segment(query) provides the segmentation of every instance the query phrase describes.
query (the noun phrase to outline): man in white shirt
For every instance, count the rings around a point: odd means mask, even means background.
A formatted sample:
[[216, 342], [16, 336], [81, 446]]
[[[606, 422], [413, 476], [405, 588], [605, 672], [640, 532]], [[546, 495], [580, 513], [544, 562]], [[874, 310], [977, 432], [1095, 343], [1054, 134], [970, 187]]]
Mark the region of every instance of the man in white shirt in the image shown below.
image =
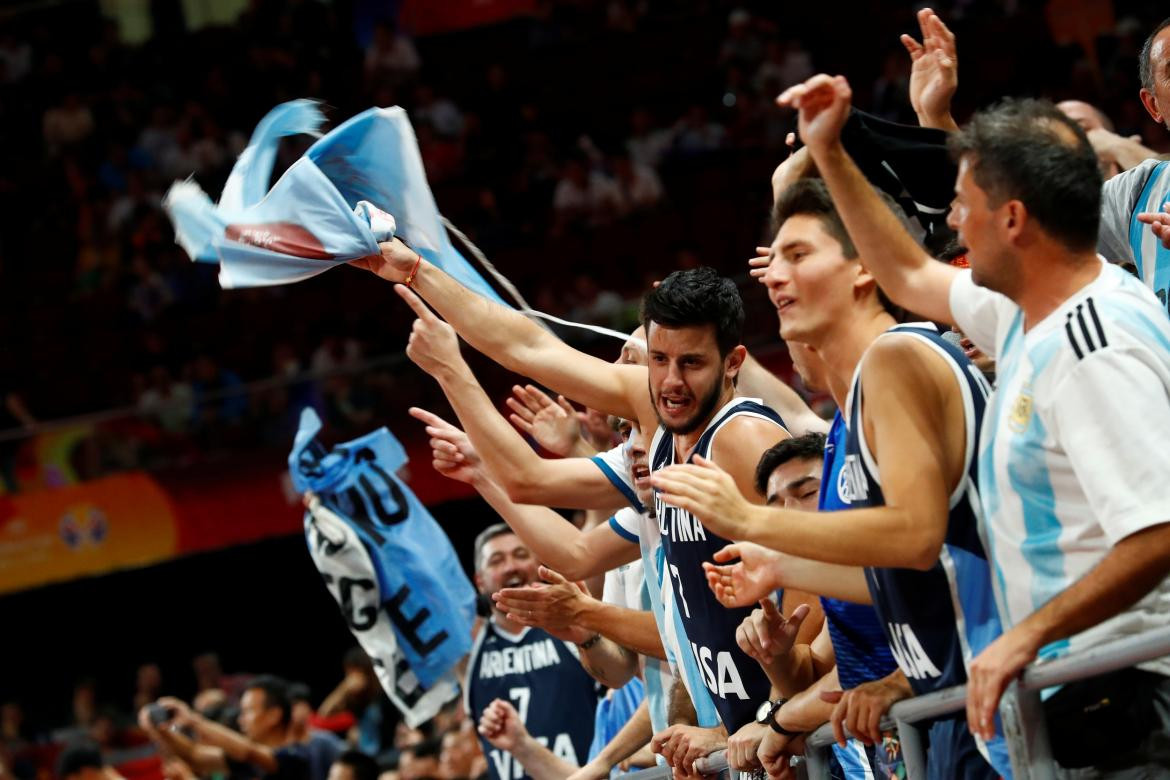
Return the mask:
[[[1163, 486], [1170, 468], [1170, 327], [1156, 298], [1131, 275], [1095, 256], [1101, 180], [1094, 152], [1078, 126], [1044, 101], [1009, 101], [979, 114], [950, 143], [961, 164], [949, 222], [969, 249], [969, 273], [932, 260], [890, 215], [840, 144], [840, 132], [850, 109], [851, 91], [844, 78], [819, 75], [783, 93], [779, 102], [800, 109], [800, 132], [860, 252], [885, 292], [897, 303], [929, 319], [954, 323], [982, 350], [997, 359], [999, 383], [984, 419], [979, 481], [1001, 613], [1009, 629], [972, 662], [968, 690], [968, 723], [977, 736], [991, 737], [997, 705], [1006, 686], [1038, 655], [1047, 660], [1079, 647], [1170, 623], [1170, 594], [1164, 581], [1170, 569], [1170, 500]], [[1139, 685], [1157, 716], [1143, 716], [1127, 736], [1139, 744], [1111, 744], [1089, 761], [1110, 769], [1165, 765], [1170, 665], [1161, 660], [1140, 667], [1154, 673]], [[1120, 723], [1128, 713], [1113, 706], [1112, 721]], [[1055, 756], [1065, 747], [1053, 740]]]

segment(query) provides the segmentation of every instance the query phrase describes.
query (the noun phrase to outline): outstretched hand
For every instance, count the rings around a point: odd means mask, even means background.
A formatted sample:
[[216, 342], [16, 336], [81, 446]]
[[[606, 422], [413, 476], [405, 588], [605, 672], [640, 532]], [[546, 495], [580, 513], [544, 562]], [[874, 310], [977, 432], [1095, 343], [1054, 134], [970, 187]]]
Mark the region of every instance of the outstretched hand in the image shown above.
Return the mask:
[[432, 465], [443, 476], [470, 484], [485, 476], [480, 457], [467, 436], [463, 431], [432, 412], [416, 407], [411, 407], [408, 414], [426, 424], [425, 430], [430, 438], [429, 443], [432, 449]]
[[569, 455], [580, 438], [581, 429], [577, 410], [562, 396], [558, 395], [555, 402], [538, 388], [530, 384], [525, 386], [513, 386], [513, 395], [505, 401], [512, 412], [508, 418], [518, 429], [533, 437], [540, 446], [552, 453], [564, 457]]
[[905, 33], [901, 37], [901, 41], [909, 53], [912, 62], [909, 93], [911, 104], [922, 126], [939, 128], [950, 131], [959, 129], [951, 115], [951, 103], [958, 86], [955, 37], [933, 10], [929, 8], [922, 8], [917, 15], [922, 37], [921, 43]]
[[453, 328], [437, 316], [414, 291], [401, 284], [395, 284], [395, 291], [410, 307], [416, 316], [406, 350], [407, 356], [423, 370], [440, 380], [444, 374], [466, 366], [459, 349], [458, 338]]
[[557, 637], [578, 643], [584, 642], [593, 634], [577, 625], [580, 613], [590, 597], [585, 584], [572, 582], [559, 573], [542, 565], [537, 572], [542, 582], [523, 587], [504, 588], [492, 595], [496, 607], [507, 614], [508, 618], [523, 625], [540, 627]]
[[852, 91], [844, 76], [833, 76], [818, 74], [802, 83], [788, 88], [777, 99], [777, 105], [797, 109], [799, 113], [798, 130], [800, 137], [812, 153], [824, 150], [839, 142], [842, 129], [849, 116], [851, 105]]
[[730, 475], [709, 459], [696, 455], [691, 463], [678, 464], [656, 471], [650, 479], [665, 503], [689, 512], [713, 532], [728, 539], [741, 538], [750, 518], [753, 507], [744, 497]]
[[1137, 214], [1137, 219], [1141, 222], [1150, 225], [1151, 231], [1162, 244], [1163, 248], [1170, 249], [1170, 204], [1165, 204], [1161, 212], [1146, 212]]
[[[746, 607], [765, 598], [780, 587], [777, 575], [784, 558], [783, 554], [754, 543], [740, 542], [728, 545], [714, 554], [714, 560], [725, 565], [703, 562], [708, 584], [719, 602], [729, 608]], [[725, 563], [736, 558], [740, 559], [733, 563]]]

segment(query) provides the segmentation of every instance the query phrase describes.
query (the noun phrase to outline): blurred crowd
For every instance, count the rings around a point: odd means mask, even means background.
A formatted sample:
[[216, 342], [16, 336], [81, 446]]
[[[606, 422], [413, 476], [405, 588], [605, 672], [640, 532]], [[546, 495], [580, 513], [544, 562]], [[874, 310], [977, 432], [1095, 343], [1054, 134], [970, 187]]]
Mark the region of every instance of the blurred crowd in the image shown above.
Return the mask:
[[193, 658], [194, 694], [185, 700], [172, 695], [178, 690], [153, 662], [138, 667], [134, 689], [114, 692], [95, 679], [83, 679], [75, 685], [69, 722], [49, 728], [27, 723], [19, 701], [0, 703], [0, 777], [10, 780], [54, 777], [83, 779], [101, 774], [133, 780], [189, 780], [195, 777], [247, 778], [269, 776], [305, 780], [469, 780], [483, 776], [487, 767], [471, 723], [464, 715], [461, 702], [454, 702], [420, 728], [409, 728], [385, 698], [366, 655], [356, 647], [342, 657], [340, 682], [324, 696], [315, 696], [306, 684], [270, 675], [223, 673], [218, 656], [209, 652]]
[[[412, 391], [372, 372], [298, 384], [290, 377], [399, 353], [399, 311], [378, 311], [364, 282], [342, 272], [293, 288], [224, 292], [216, 284], [214, 268], [190, 263], [175, 244], [159, 201], [170, 182], [190, 176], [216, 194], [258, 117], [279, 101], [302, 96], [323, 98], [336, 121], [371, 105], [403, 105], [410, 113], [439, 207], [513, 278], [537, 309], [623, 329], [632, 321], [636, 292], [666, 269], [707, 263], [729, 268], [737, 254], [728, 250], [763, 234], [766, 212], [737, 209], [730, 200], [761, 185], [751, 172], [778, 160], [792, 119], [771, 104], [778, 91], [827, 66], [856, 75], [858, 105], [893, 121], [914, 121], [906, 93], [908, 60], [887, 42], [912, 21], [908, 10], [874, 6], [874, 24], [892, 32], [860, 38], [810, 10], [729, 3], [538, 2], [536, 15], [493, 27], [416, 40], [389, 18], [359, 25], [345, 4], [255, 0], [232, 26], [196, 26], [178, 12], [155, 7], [153, 36], [142, 44], [125, 45], [118, 19], [100, 16], [96, 5], [34, 8], [7, 21], [0, 39], [0, 317], [11, 349], [0, 371], [0, 428], [13, 431], [62, 416], [113, 408], [137, 411], [146, 428], [123, 424], [120, 435], [138, 437], [132, 448], [105, 447], [83, 459], [87, 476], [120, 467], [184, 461], [229, 442], [284, 443], [298, 404], [309, 398], [345, 433], [362, 427], [370, 414], [410, 404]], [[1116, 121], [1118, 135], [1141, 134], [1154, 145], [1164, 138], [1117, 76], [1132, 72], [1144, 4], [1126, 3], [1086, 17], [1085, 30], [1066, 31], [1059, 15], [1009, 3], [963, 1], [946, 10], [973, 50], [995, 39], [1002, 56], [969, 60], [973, 102], [1011, 87], [1091, 100]], [[304, 151], [306, 140], [286, 143], [277, 172]], [[15, 483], [14, 444], [4, 442], [5, 482]], [[1003, 29], [1028, 45], [1003, 46]], [[275, 384], [244, 392], [243, 386], [267, 378]]]

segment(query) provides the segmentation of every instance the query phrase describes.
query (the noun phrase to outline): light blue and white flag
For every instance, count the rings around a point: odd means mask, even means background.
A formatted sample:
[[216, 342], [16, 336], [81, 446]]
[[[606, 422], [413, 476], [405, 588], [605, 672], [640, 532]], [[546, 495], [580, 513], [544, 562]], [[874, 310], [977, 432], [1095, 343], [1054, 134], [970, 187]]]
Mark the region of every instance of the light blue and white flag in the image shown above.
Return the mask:
[[220, 283], [225, 288], [275, 285], [300, 281], [346, 262], [378, 253], [377, 243], [396, 236], [469, 288], [502, 304], [503, 300], [450, 242], [426, 179], [417, 141], [403, 108], [367, 109], [321, 138], [268, 189], [280, 137], [295, 134], [316, 134], [324, 119], [316, 102], [300, 100], [279, 105], [262, 120], [232, 171], [217, 205], [193, 181], [175, 182], [163, 202], [175, 226], [176, 240], [193, 260], [221, 263]]
[[375, 671], [384, 689], [412, 727], [426, 721], [460, 693], [455, 667], [470, 649], [476, 595], [445, 533], [409, 488], [394, 474], [407, 460], [404, 448], [385, 427], [328, 451], [316, 440], [322, 424], [313, 409], [305, 408], [289, 459], [291, 479], [298, 492], [312, 491], [316, 496], [305, 517], [305, 532], [311, 556], [356, 638], [373, 661]]

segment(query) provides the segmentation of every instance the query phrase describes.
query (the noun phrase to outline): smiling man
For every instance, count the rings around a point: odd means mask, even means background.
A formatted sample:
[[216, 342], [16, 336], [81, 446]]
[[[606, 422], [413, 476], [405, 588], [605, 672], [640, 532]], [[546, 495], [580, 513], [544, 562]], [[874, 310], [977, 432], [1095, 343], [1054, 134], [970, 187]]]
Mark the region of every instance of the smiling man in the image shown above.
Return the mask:
[[[511, 702], [528, 731], [568, 766], [579, 766], [588, 754], [593, 728], [592, 719], [579, 717], [582, 712], [592, 713], [598, 700], [598, 685], [580, 664], [578, 647], [566, 638], [581, 641], [580, 631], [560, 639], [539, 628], [524, 626], [493, 606], [491, 616], [484, 624], [471, 652], [464, 687], [466, 712], [476, 720], [498, 699]], [[530, 549], [502, 522], [483, 531], [475, 541], [476, 586], [488, 599], [503, 588], [532, 586], [537, 580], [538, 563]], [[493, 747], [483, 734], [481, 740], [493, 780], [516, 780], [529, 775], [511, 754]]]
[[[950, 222], [969, 251], [969, 272], [931, 259], [877, 200], [839, 142], [839, 130], [849, 109], [851, 92], [844, 78], [819, 75], [788, 96], [801, 112], [801, 132], [872, 272], [894, 300], [935, 320], [956, 324], [984, 352], [997, 360], [998, 385], [987, 407], [980, 444], [978, 486], [1005, 632], [970, 663], [967, 708], [970, 729], [990, 737], [1001, 693], [1036, 658], [1049, 659], [1167, 624], [1170, 608], [1170, 506], [1164, 486], [1170, 466], [1170, 327], [1159, 301], [1128, 272], [1095, 256], [1102, 181], [1095, 154], [1079, 126], [1043, 101], [1008, 101], [979, 113], [950, 143], [960, 164]], [[1129, 776], [1165, 773], [1170, 666], [1161, 658], [1092, 682], [1067, 684], [1050, 700], [1049, 736], [1056, 759], [1069, 768], [1095, 766]]]

